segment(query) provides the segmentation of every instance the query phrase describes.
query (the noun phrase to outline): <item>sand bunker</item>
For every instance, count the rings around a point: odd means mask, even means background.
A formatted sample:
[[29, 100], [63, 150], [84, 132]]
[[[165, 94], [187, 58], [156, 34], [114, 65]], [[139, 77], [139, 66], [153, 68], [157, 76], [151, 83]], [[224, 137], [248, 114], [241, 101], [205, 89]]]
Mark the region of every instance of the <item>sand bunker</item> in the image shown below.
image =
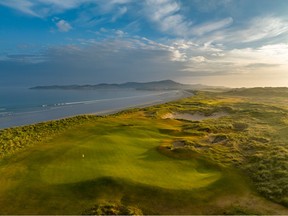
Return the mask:
[[181, 119], [193, 121], [199, 121], [207, 119], [216, 119], [221, 117], [228, 116], [229, 114], [225, 112], [216, 112], [211, 115], [207, 116], [203, 115], [205, 114], [199, 113], [190, 114], [188, 113], [170, 113], [166, 114], [161, 118], [166, 119]]
[[184, 148], [185, 146], [185, 141], [179, 140], [173, 142], [173, 147], [176, 148]]

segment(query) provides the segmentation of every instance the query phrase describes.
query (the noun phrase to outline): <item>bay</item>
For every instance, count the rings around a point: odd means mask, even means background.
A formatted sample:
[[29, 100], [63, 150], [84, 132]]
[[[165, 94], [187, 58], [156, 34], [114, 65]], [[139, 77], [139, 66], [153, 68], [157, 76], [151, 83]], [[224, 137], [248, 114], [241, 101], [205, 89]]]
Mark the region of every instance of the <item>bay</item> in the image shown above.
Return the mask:
[[177, 99], [185, 96], [189, 93], [178, 90], [168, 91], [142, 91], [130, 89], [104, 90], [33, 90], [26, 88], [20, 88], [0, 87], [0, 129], [31, 124], [45, 121], [59, 119], [77, 115], [94, 113], [100, 115], [112, 113], [128, 108], [145, 106], [162, 103]]

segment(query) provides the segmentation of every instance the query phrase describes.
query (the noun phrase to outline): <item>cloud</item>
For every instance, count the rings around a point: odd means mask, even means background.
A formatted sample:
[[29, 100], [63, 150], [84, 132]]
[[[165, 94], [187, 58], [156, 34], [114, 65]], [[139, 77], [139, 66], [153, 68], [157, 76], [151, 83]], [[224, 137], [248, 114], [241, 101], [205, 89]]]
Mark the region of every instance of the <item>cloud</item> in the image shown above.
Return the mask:
[[206, 23], [193, 27], [192, 31], [192, 34], [201, 36], [202, 35], [207, 33], [210, 32], [224, 28], [231, 25], [233, 23], [233, 19], [230, 17], [228, 18], [227, 18], [217, 21]]
[[283, 65], [287, 65], [288, 59], [288, 44], [275, 44], [271, 45], [266, 45], [255, 48], [231, 49], [233, 50], [226, 51], [226, 54], [225, 59], [236, 62], [236, 61], [241, 62], [246, 65], [253, 64], [265, 64], [269, 63], [270, 64]]
[[261, 68], [273, 67], [274, 68], [280, 66], [279, 64], [274, 64], [260, 63], [252, 63], [254, 64], [249, 64], [245, 66], [248, 68], [254, 68], [252, 69], [258, 68], [256, 69]]
[[17, 10], [23, 13], [33, 16], [40, 17], [38, 13], [37, 13], [33, 10], [34, 4], [29, 0], [20, 0], [22, 1], [16, 0], [8, 0], [10, 1], [4, 0], [0, 0], [0, 5], [3, 5]]
[[[6, 71], [25, 71], [24, 75], [35, 78], [35, 82], [41, 80], [45, 83], [54, 84], [88, 83], [109, 82], [142, 81], [170, 78], [176, 78], [181, 81], [181, 77], [185, 77], [184, 82], [199, 80], [208, 84], [213, 84], [212, 76], [220, 86], [222, 82], [230, 86], [239, 81], [238, 86], [246, 84], [245, 79], [255, 79], [260, 76], [264, 84], [265, 79], [261, 77], [275, 76], [279, 78], [287, 73], [288, 63], [288, 44], [278, 44], [262, 46], [255, 48], [221, 49], [221, 44], [206, 43], [204, 44], [197, 44], [192, 40], [179, 39], [175, 40], [167, 40], [162, 43], [143, 37], [135, 36], [130, 36], [120, 30], [101, 29], [103, 34], [110, 34], [111, 38], [99, 39], [92, 38], [88, 39], [79, 39], [71, 45], [50, 47], [38, 54], [30, 55], [21, 54], [1, 56], [0, 61], [0, 67]], [[25, 80], [24, 76], [20, 75], [21, 79]]]
[[210, 33], [210, 34], [199, 37], [195, 40], [199, 43], [203, 43], [207, 41], [211, 41], [224, 44], [227, 46], [231, 46], [235, 47], [240, 46], [252, 46], [260, 42], [264, 43], [268, 43], [268, 42], [273, 40], [277, 43], [277, 39], [286, 35], [288, 36], [288, 20], [284, 19], [280, 17], [272, 16], [263, 16], [259, 17], [255, 17], [249, 20], [241, 25], [235, 25], [228, 28], [221, 29], [220, 31], [215, 31]]
[[225, 28], [229, 26], [233, 23], [233, 18], [229, 17], [222, 19], [201, 24], [197, 24], [194, 20], [186, 16], [182, 12], [182, 6], [179, 1], [171, 0], [146, 0], [145, 9], [146, 17], [158, 27], [160, 31], [173, 35], [183, 37], [199, 36], [214, 31]]
[[[97, 3], [97, 4], [101, 9], [102, 12], [106, 13], [112, 11], [113, 11], [116, 6], [122, 5], [122, 6], [131, 2], [133, 1], [131, 0], [108, 0], [110, 1], [104, 0], [98, 0]], [[90, 0], [95, 3], [97, 1]]]
[[[121, 5], [130, 2], [130, 0], [112, 0], [108, 1], [98, 0], [97, 1], [93, 0], [20, 0], [22, 1], [16, 0], [0, 0], [0, 5], [6, 6], [14, 9], [31, 16], [39, 17], [43, 18], [69, 10], [77, 8], [82, 5], [88, 4], [101, 7], [102, 11], [106, 11], [106, 12], [110, 11], [117, 5]], [[123, 8], [118, 13], [124, 13]]]
[[[201, 45], [189, 40], [167, 40], [166, 43], [161, 43], [142, 37], [132, 36], [120, 30], [116, 30], [102, 29], [99, 34], [109, 35], [112, 37], [100, 40], [94, 39], [79, 39], [77, 43], [81, 45], [66, 46], [48, 50], [45, 55], [42, 54], [41, 59], [48, 60], [52, 58], [53, 62], [63, 62], [60, 64], [71, 64], [71, 62], [76, 62], [80, 65], [92, 65], [97, 62], [101, 62], [101, 65], [105, 63], [109, 65], [116, 59], [121, 59], [126, 62], [130, 60], [134, 62], [144, 61], [149, 65], [152, 61], [154, 65], [161, 64], [174, 65], [175, 70], [188, 73], [192, 76], [205, 76], [219, 75], [244, 74], [261, 70], [265, 71], [275, 69], [283, 71], [287, 67], [288, 57], [288, 44], [279, 44], [263, 46], [256, 48], [248, 48], [227, 50], [221, 49], [221, 45], [206, 43]], [[16, 58], [9, 57], [10, 61], [15, 60], [20, 61], [30, 59], [36, 59], [36, 56], [20, 56]], [[74, 68], [79, 68], [76, 64]]]
[[[256, 48], [247, 48], [227, 50], [221, 50], [222, 55], [210, 55], [209, 58], [202, 56], [190, 57], [191, 54], [186, 54], [190, 60], [184, 63], [185, 67], [182, 71], [188, 73], [192, 76], [215, 76], [213, 75], [229, 77], [233, 75], [238, 76], [243, 75], [244, 78], [247, 74], [251, 74], [249, 76], [253, 77], [257, 80], [256, 76], [267, 76], [273, 74], [278, 75], [287, 73], [288, 66], [287, 61], [288, 63], [288, 44], [276, 44], [272, 45], [261, 46]], [[193, 52], [197, 53], [201, 53], [206, 56], [210, 54], [204, 52], [201, 46], [195, 47]]]
[[190, 4], [192, 1], [194, 5], [199, 11], [204, 12], [210, 12], [216, 10], [218, 10], [224, 7], [225, 8], [229, 6], [232, 2], [235, 3], [235, 1], [231, 0], [190, 0]]
[[92, 2], [92, 0], [60, 0], [62, 1], [54, 0], [20, 0], [22, 1], [16, 0], [0, 0], [0, 4], [14, 9], [31, 16], [39, 17], [43, 18], [54, 14], [57, 13], [63, 12], [63, 11], [75, 8], [82, 4], [90, 2]]
[[71, 30], [72, 28], [70, 24], [66, 21], [65, 20], [61, 20], [57, 22], [56, 25], [59, 31], [62, 32], [67, 32]]
[[47, 61], [48, 59], [45, 55], [41, 54], [12, 54], [14, 55], [10, 55], [0, 56], [0, 61], [4, 62], [8, 62], [22, 64], [37, 64], [42, 63]]
[[257, 17], [253, 19], [249, 22], [247, 27], [242, 29], [235, 32], [234, 35], [239, 38], [241, 37], [242, 38], [242, 42], [252, 42], [261, 40], [275, 37], [280, 35], [284, 33], [288, 33], [288, 21], [282, 19], [277, 17], [269, 16], [267, 17]]
[[129, 34], [126, 32], [122, 30], [118, 29], [107, 29], [102, 27], [97, 31], [90, 31], [88, 32], [96, 36], [98, 38], [84, 39], [76, 39], [82, 43], [86, 44], [87, 41], [93, 41], [95, 42], [100, 40], [107, 39], [105, 40], [112, 39], [121, 38], [125, 37], [125, 38], [129, 37]]
[[[42, 50], [41, 54], [33, 56], [4, 56], [0, 62], [0, 75], [6, 76], [4, 71], [12, 71], [19, 74], [17, 78], [29, 83], [42, 84], [59, 84], [84, 83], [115, 82], [140, 81], [149, 81], [167, 78], [173, 79], [182, 68], [182, 62], [178, 61], [181, 56], [177, 56], [177, 51], [174, 52], [170, 46], [163, 44], [141, 37], [113, 37], [108, 39], [98, 40], [92, 38], [88, 39], [82, 39], [73, 45], [48, 47], [46, 50]], [[36, 64], [33, 60], [35, 61], [38, 57], [46, 60]], [[11, 78], [10, 82], [17, 82]]]
[[151, 20], [158, 22], [160, 22], [166, 17], [172, 16], [180, 10], [180, 7], [178, 3], [174, 1], [168, 0], [159, 1], [151, 0], [147, 0], [146, 2], [148, 7], [152, 7], [150, 8], [154, 11], [153, 12], [151, 15]]
[[146, 16], [149, 20], [157, 25], [160, 29], [162, 31], [166, 32], [180, 36], [182, 36], [186, 35], [188, 31], [188, 27], [192, 24], [186, 21], [184, 16], [180, 14], [180, 11], [181, 7], [179, 3], [174, 0], [146, 0], [145, 9]]
[[185, 53], [181, 52], [180, 51], [175, 49], [176, 50], [172, 49], [171, 53], [171, 57], [170, 60], [172, 61], [185, 62], [187, 59], [187, 57]]
[[201, 63], [207, 61], [207, 59], [203, 56], [194, 56], [196, 57], [191, 57], [190, 60], [197, 63]]
[[[19, 53], [15, 55], [0, 55], [1, 63], [5, 62], [29, 65], [47, 64], [56, 71], [71, 71], [76, 78], [77, 70], [82, 72], [86, 68], [88, 75], [96, 74], [104, 78], [103, 70], [112, 77], [114, 75], [121, 80], [121, 73], [136, 79], [150, 75], [154, 80], [156, 76], [180, 76], [185, 75], [193, 77], [207, 77], [218, 76], [227, 77], [233, 75], [254, 74], [283, 73], [288, 70], [288, 45], [282, 41], [287, 41], [288, 33], [288, 20], [277, 15], [253, 16], [247, 12], [248, 16], [244, 18], [226, 10], [233, 2], [234, 6], [239, 4], [232, 0], [150, 0], [140, 1], [122, 0], [0, 0], [0, 4], [14, 9], [29, 16], [45, 18], [52, 21], [60, 32], [68, 32], [72, 29], [88, 32], [81, 38], [76, 38], [75, 34], [69, 36], [69, 42], [72, 46], [55, 47], [46, 49], [45, 53], [33, 55]], [[70, 14], [62, 18], [61, 13], [76, 9]], [[145, 37], [133, 35], [145, 32]], [[149, 39], [149, 35], [153, 38], [158, 38], [153, 40]], [[63, 40], [63, 44], [68, 42]]]
[[117, 11], [113, 17], [112, 17], [111, 21], [114, 22], [119, 18], [123, 16], [128, 10], [127, 7], [119, 7], [117, 10]]
[[82, 4], [92, 2], [91, 0], [60, 0], [62, 1], [56, 0], [36, 0], [32, 1], [39, 4], [43, 4], [45, 5], [54, 7], [56, 9], [65, 10], [75, 8]]

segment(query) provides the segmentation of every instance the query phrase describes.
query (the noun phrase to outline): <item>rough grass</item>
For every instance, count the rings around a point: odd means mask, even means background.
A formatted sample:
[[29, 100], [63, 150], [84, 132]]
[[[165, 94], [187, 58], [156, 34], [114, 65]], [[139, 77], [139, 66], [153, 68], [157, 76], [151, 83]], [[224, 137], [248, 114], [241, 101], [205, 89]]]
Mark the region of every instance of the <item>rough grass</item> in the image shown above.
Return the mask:
[[[261, 197], [258, 193], [275, 202], [287, 205], [287, 157], [288, 124], [287, 107], [282, 103], [276, 103], [271, 95], [261, 89], [262, 95], [253, 89], [251, 95], [245, 90], [245, 94], [239, 90], [227, 93], [199, 93], [193, 97], [174, 102], [147, 108], [130, 110], [102, 118], [90, 116], [86, 116], [5, 130], [0, 132], [0, 141], [2, 158], [0, 162], [0, 214], [80, 214], [89, 209], [95, 211], [104, 203], [117, 203], [116, 207], [127, 210], [131, 206], [147, 214], [288, 214], [287, 208], [273, 203]], [[217, 119], [208, 119], [201, 121], [193, 121], [162, 119], [163, 115], [170, 112], [181, 112], [190, 113], [201, 112], [207, 115], [220, 111], [227, 111], [230, 115]], [[180, 141], [185, 144], [183, 148], [173, 148], [174, 141]]]
[[[256, 88], [252, 89], [239, 89], [224, 93], [198, 93], [194, 98], [185, 99], [178, 103], [172, 103], [164, 105], [165, 109], [172, 112], [179, 111], [191, 113], [199, 111], [209, 114], [223, 109], [231, 115], [217, 119], [210, 119], [199, 122], [195, 121], [183, 121], [182, 131], [191, 135], [186, 137], [187, 143], [190, 150], [206, 156], [218, 164], [224, 166], [235, 166], [244, 171], [252, 180], [258, 192], [269, 199], [287, 206], [288, 188], [287, 184], [288, 180], [288, 168], [287, 164], [288, 156], [288, 121], [288, 107], [284, 105], [283, 101], [287, 100], [287, 88]], [[216, 137], [226, 137], [223, 142], [214, 142]], [[154, 107], [154, 112], [157, 116], [157, 108]]]

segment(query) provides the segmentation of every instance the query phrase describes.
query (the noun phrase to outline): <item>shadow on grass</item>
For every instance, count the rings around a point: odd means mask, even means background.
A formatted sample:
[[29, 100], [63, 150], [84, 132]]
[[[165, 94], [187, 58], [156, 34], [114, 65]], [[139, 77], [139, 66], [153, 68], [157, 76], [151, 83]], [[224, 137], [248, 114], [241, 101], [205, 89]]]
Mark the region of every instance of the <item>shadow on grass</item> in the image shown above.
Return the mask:
[[[211, 201], [223, 193], [222, 187], [224, 184], [217, 182], [210, 186], [201, 189], [189, 190], [178, 190], [166, 189], [149, 185], [142, 184], [108, 176], [97, 179], [76, 183], [60, 185], [57, 185], [55, 189], [64, 187], [69, 191], [71, 196], [76, 197], [88, 205], [81, 208], [79, 212], [73, 212], [77, 214], [84, 210], [84, 209], [104, 201], [115, 202], [120, 202], [125, 205], [130, 205], [139, 207], [143, 212], [145, 214], [196, 214], [210, 211], [211, 209], [207, 211], [207, 200]], [[206, 204], [206, 210], [204, 207]]]

